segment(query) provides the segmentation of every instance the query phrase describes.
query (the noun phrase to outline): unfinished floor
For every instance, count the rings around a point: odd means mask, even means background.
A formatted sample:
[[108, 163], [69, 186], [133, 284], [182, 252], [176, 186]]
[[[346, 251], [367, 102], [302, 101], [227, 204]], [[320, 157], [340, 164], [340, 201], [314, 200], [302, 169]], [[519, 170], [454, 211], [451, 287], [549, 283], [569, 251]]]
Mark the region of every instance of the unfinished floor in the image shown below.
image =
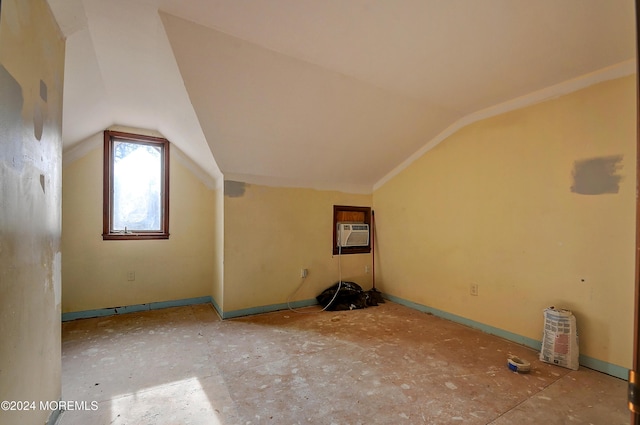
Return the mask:
[[[584, 368], [574, 371], [539, 362], [535, 351], [488, 334], [389, 302], [364, 310], [307, 314], [285, 311], [221, 321], [209, 304], [66, 322], [62, 331], [63, 400], [87, 403], [62, 414], [59, 425], [107, 424], [111, 425], [154, 424], [394, 424], [629, 424], [625, 381]], [[511, 353], [531, 362], [531, 374], [518, 374], [507, 369], [507, 356]]]

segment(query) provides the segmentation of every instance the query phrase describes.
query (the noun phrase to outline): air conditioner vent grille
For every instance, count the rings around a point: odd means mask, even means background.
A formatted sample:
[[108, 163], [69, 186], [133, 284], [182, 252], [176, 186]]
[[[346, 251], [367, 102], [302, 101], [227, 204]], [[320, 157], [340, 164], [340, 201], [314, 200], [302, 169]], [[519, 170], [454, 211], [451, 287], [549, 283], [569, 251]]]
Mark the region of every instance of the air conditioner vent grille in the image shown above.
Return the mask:
[[364, 223], [337, 223], [337, 242], [338, 246], [343, 247], [368, 246], [369, 242], [369, 225]]

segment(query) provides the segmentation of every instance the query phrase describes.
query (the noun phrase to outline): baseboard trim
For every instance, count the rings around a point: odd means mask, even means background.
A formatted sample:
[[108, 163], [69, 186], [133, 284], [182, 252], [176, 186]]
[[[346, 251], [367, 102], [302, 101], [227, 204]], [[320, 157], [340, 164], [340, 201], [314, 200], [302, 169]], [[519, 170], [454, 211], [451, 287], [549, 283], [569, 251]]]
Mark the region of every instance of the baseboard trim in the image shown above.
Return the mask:
[[621, 366], [605, 362], [604, 361], [580, 354], [579, 359], [579, 364], [585, 367], [628, 381], [629, 369]]
[[46, 425], [55, 425], [58, 421], [60, 417], [60, 416], [63, 412], [64, 411], [59, 408], [57, 409], [52, 411], [46, 423]]
[[[267, 305], [235, 310], [227, 312], [222, 311], [213, 297], [209, 296], [192, 298], [126, 306], [62, 313], [62, 322], [80, 319], [102, 317], [137, 312], [184, 306], [210, 303], [223, 320], [283, 310], [290, 308], [301, 308], [319, 304], [316, 299], [301, 300], [292, 302]], [[541, 351], [541, 341], [488, 325], [438, 309], [420, 304], [398, 297], [383, 292], [383, 297], [391, 301], [422, 312], [429, 313], [435, 316], [479, 330], [531, 348], [537, 351]], [[628, 381], [628, 369], [624, 367], [610, 363], [581, 354], [579, 360], [580, 365]], [[52, 412], [47, 425], [53, 425], [61, 413]]]
[[80, 319], [111, 316], [129, 313], [176, 307], [200, 304], [210, 303], [222, 319], [226, 319], [284, 310], [290, 308], [299, 308], [306, 307], [318, 304], [317, 299], [311, 299], [269, 305], [259, 306], [255, 307], [224, 312], [219, 306], [214, 298], [210, 296], [191, 298], [178, 300], [166, 301], [106, 308], [63, 313], [62, 318], [63, 322]]
[[145, 311], [184, 306], [200, 304], [210, 303], [215, 305], [211, 296], [204, 296], [193, 298], [155, 302], [125, 306], [114, 307], [90, 310], [62, 313], [62, 322], [80, 319], [110, 316], [124, 314], [128, 313]]
[[300, 308], [319, 304], [316, 299], [306, 299], [308, 300], [293, 301], [289, 303], [282, 303], [255, 307], [244, 309], [235, 310], [227, 312], [223, 312], [222, 317], [224, 319], [228, 319], [265, 313], [289, 309], [289, 307], [294, 308]]
[[[531, 338], [520, 335], [444, 311], [400, 298], [389, 294], [383, 293], [383, 297], [391, 301], [419, 311], [432, 314], [435, 316], [473, 328], [531, 348], [537, 351], [541, 351], [542, 342]], [[624, 380], [628, 380], [628, 369], [614, 364], [609, 363], [581, 354], [579, 358], [580, 365]]]
[[218, 315], [222, 320], [223, 317], [223, 312], [222, 310], [216, 301], [215, 298], [211, 297], [211, 303], [214, 309]]

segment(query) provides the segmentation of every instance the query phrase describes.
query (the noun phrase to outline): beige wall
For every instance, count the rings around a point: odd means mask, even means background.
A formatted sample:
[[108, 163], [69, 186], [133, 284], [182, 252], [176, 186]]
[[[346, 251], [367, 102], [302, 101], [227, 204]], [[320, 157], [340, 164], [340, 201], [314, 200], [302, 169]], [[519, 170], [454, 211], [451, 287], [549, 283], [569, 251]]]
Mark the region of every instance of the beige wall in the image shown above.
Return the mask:
[[[225, 181], [224, 214], [224, 311], [229, 312], [263, 306], [285, 303], [290, 295], [302, 284], [292, 301], [313, 299], [326, 288], [339, 280], [339, 268], [338, 257], [332, 255], [333, 205], [371, 206], [371, 195], [348, 194], [339, 192], [308, 189], [270, 187]], [[369, 290], [372, 275], [365, 273], [365, 266], [371, 264], [371, 254], [354, 254], [341, 257], [342, 279], [354, 281]], [[303, 283], [300, 277], [300, 268], [307, 268], [310, 272]]]
[[[634, 259], [636, 140], [635, 75], [596, 85], [562, 97], [472, 124], [452, 135], [374, 193], [374, 204], [378, 229], [379, 277], [382, 290], [392, 295], [537, 340], [542, 337], [542, 309], [552, 305], [573, 310], [578, 320], [581, 354], [615, 365], [629, 368], [631, 364], [634, 281]], [[618, 193], [587, 195], [572, 192], [574, 165], [576, 161], [622, 155]], [[585, 184], [593, 189], [605, 180], [592, 168]], [[479, 284], [479, 297], [469, 295], [471, 283]]]
[[[217, 267], [215, 259], [216, 191], [205, 186], [190, 170], [175, 147], [171, 146], [170, 171], [170, 240], [112, 241], [102, 241], [102, 188], [103, 170], [102, 132], [92, 137], [100, 140], [85, 142], [97, 146], [84, 156], [63, 167], [63, 202], [62, 275], [64, 283], [62, 302], [62, 312], [72, 312], [162, 301], [170, 301], [211, 295], [211, 287]], [[128, 281], [127, 272], [135, 272], [135, 281]]]
[[[61, 283], [60, 279], [61, 189], [61, 151], [62, 101], [64, 62], [64, 43], [45, 0], [3, 0], [0, 18], [0, 232], [0, 376], [0, 400], [19, 400], [40, 401], [59, 400], [61, 392], [60, 309]], [[0, 424], [45, 424], [51, 412], [38, 409], [32, 411], [0, 411]]]
[[211, 292], [213, 302], [220, 315], [224, 307], [224, 191], [222, 187], [216, 189], [215, 196], [215, 214], [214, 257], [213, 261], [214, 267], [214, 273]]
[[[338, 280], [339, 265], [344, 279], [353, 280], [368, 288], [371, 284], [371, 275], [364, 270], [371, 260], [370, 254], [343, 255], [340, 265], [332, 254], [332, 230], [333, 205], [371, 206], [372, 195], [354, 195], [337, 192], [260, 186], [234, 182], [228, 183], [242, 188], [243, 194], [225, 195], [223, 189], [208, 189], [172, 156], [171, 165], [170, 241], [103, 241], [100, 235], [102, 227], [102, 151], [99, 140], [87, 140], [86, 144], [95, 146], [87, 154], [65, 166], [63, 172], [63, 253], [62, 272], [64, 283], [62, 302], [63, 313], [211, 295], [217, 308], [225, 313], [286, 303], [288, 298], [302, 282], [299, 275], [301, 267], [309, 269], [309, 275], [292, 300], [309, 300]], [[127, 271], [136, 271], [136, 282], [127, 281]], [[92, 137], [101, 140], [101, 133]]]

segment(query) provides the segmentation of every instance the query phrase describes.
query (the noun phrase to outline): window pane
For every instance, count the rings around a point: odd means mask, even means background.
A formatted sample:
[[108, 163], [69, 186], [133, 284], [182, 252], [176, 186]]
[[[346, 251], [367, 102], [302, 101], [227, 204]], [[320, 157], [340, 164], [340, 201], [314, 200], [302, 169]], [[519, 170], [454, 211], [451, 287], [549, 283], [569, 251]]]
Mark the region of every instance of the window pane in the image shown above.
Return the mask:
[[162, 231], [162, 202], [161, 198], [162, 184], [162, 148], [143, 144], [114, 141], [113, 146], [113, 204], [112, 231], [146, 231]]

